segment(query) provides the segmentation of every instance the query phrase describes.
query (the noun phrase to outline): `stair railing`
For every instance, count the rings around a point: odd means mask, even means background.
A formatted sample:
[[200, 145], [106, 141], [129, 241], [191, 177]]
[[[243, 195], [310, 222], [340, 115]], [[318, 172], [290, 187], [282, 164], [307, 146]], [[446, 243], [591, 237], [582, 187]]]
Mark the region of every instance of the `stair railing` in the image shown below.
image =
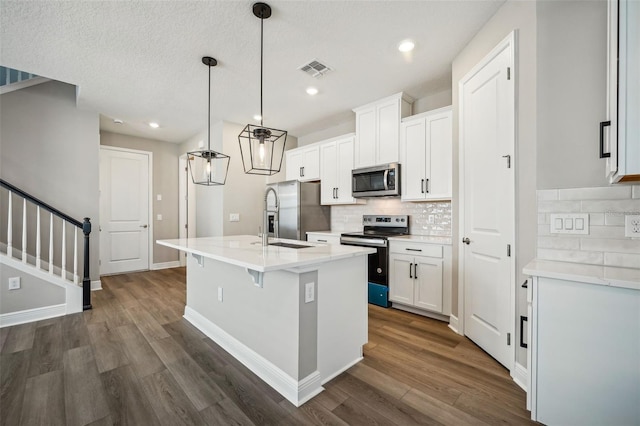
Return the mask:
[[[78, 230], [84, 233], [84, 267], [82, 284], [83, 290], [83, 310], [91, 309], [91, 293], [89, 244], [90, 240], [91, 226], [90, 219], [86, 217], [81, 222], [16, 187], [0, 178], [0, 186], [8, 190], [7, 247], [7, 255], [13, 258], [13, 216], [12, 193], [22, 198], [23, 207], [22, 222], [22, 232], [21, 259], [23, 263], [27, 263], [28, 256], [27, 249], [27, 200], [37, 206], [36, 223], [35, 267], [42, 270], [41, 247], [41, 210], [43, 209], [49, 212], [49, 246], [48, 273], [54, 276], [54, 239], [53, 235], [54, 223], [54, 215], [62, 219], [62, 231], [60, 277], [65, 280], [78, 284]], [[73, 262], [73, 280], [67, 278], [66, 240], [67, 224], [73, 226], [74, 235]]]

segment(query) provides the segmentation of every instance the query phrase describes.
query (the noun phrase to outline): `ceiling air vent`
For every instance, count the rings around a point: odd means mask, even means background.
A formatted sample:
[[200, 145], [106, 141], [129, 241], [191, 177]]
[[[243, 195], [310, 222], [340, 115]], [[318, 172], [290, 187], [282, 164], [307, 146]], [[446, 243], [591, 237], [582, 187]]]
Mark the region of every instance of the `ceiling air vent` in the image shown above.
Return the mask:
[[329, 67], [316, 59], [315, 59], [307, 63], [298, 68], [306, 73], [307, 73], [313, 77], [320, 77], [329, 72], [333, 69]]

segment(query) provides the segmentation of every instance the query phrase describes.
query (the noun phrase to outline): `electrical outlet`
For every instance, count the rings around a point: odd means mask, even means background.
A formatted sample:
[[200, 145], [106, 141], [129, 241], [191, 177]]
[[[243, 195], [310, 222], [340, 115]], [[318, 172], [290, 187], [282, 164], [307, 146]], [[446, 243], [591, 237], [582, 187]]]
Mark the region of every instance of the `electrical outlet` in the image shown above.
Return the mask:
[[157, 219], [158, 221], [162, 221], [163, 219], [163, 218], [162, 214], [157, 214]]
[[20, 289], [21, 287], [21, 282], [20, 277], [10, 277], [8, 280], [8, 288], [9, 290], [13, 290]]
[[305, 283], [305, 303], [309, 303], [314, 301], [315, 297], [315, 282]]
[[640, 238], [640, 215], [625, 215], [625, 237], [629, 237]]
[[230, 213], [229, 221], [232, 222], [239, 222], [240, 220], [240, 214], [238, 213]]

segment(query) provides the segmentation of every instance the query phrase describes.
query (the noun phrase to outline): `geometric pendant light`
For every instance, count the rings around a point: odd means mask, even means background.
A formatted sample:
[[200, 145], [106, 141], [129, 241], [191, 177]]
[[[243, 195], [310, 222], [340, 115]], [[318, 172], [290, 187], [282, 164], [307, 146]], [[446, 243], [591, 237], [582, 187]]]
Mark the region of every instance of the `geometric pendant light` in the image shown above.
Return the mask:
[[207, 149], [196, 151], [188, 152], [188, 163], [192, 181], [196, 184], [208, 186], [225, 185], [230, 160], [229, 156], [222, 153], [211, 150], [211, 125], [210, 121], [211, 113], [211, 68], [217, 65], [217, 60], [211, 57], [206, 56], [202, 58], [202, 62], [209, 67], [209, 83], [208, 106], [208, 122]]
[[245, 174], [272, 175], [280, 171], [286, 143], [287, 135], [287, 131], [264, 127], [263, 122], [263, 28], [264, 19], [268, 19], [271, 15], [271, 7], [265, 3], [258, 2], [252, 5], [253, 14], [261, 20], [260, 75], [260, 126], [248, 124], [238, 136]]

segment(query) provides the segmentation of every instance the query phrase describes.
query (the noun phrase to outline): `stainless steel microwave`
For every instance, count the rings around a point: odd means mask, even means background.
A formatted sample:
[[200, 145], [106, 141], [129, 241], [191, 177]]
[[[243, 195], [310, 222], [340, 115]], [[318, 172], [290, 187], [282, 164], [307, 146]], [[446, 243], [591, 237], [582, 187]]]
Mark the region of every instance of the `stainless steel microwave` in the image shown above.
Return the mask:
[[391, 163], [372, 167], [356, 169], [352, 171], [352, 196], [356, 198], [391, 196], [400, 196], [400, 164], [396, 163]]

